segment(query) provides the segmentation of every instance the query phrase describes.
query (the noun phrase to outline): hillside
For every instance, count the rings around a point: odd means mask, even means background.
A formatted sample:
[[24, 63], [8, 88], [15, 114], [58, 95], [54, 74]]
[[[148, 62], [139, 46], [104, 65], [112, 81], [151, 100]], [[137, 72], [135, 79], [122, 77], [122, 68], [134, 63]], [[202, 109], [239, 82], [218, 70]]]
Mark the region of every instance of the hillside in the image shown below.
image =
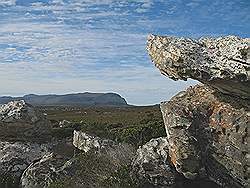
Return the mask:
[[35, 106], [66, 106], [64, 105], [73, 106], [124, 106], [128, 105], [125, 99], [123, 98], [119, 95], [115, 93], [92, 93], [87, 92], [83, 93], [72, 94], [58, 95], [38, 95], [32, 94], [26, 95], [22, 97], [14, 97], [6, 96], [0, 97], [0, 104], [2, 104], [15, 100], [25, 100], [26, 102]]

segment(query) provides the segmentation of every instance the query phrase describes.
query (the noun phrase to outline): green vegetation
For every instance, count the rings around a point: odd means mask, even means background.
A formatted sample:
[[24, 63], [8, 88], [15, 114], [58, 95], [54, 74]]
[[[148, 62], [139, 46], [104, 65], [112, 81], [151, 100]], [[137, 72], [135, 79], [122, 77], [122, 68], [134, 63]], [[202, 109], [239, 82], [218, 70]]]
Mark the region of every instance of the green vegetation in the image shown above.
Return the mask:
[[[48, 114], [48, 118], [56, 122], [63, 120], [68, 120], [74, 122], [74, 126], [79, 128], [85, 132], [102, 138], [106, 138], [114, 140], [120, 142], [126, 142], [135, 145], [135, 146], [142, 145], [148, 141], [152, 138], [156, 137], [165, 136], [165, 131], [161, 113], [159, 107], [160, 106], [150, 106], [146, 107], [97, 107], [88, 108], [72, 107], [49, 107], [41, 109]], [[54, 131], [54, 136], [61, 137], [70, 136], [72, 129], [68, 128], [66, 129], [59, 129]]]
[[[48, 114], [48, 118], [54, 123], [54, 137], [61, 138], [71, 136], [74, 129], [80, 129], [89, 134], [105, 138], [111, 139], [115, 141], [128, 143], [135, 150], [140, 145], [142, 145], [155, 137], [160, 137], [166, 135], [161, 113], [159, 107], [160, 106], [151, 106], [147, 107], [138, 107], [110, 108], [112, 107], [100, 108], [52, 107], [43, 108], [44, 113]], [[118, 158], [113, 158], [112, 151], [100, 152], [92, 150], [86, 153], [80, 153], [74, 158], [76, 166], [72, 168], [77, 170], [73, 172], [74, 175], [59, 180], [51, 184], [49, 188], [67, 188], [82, 187], [102, 187], [117, 188], [115, 187], [125, 188], [129, 187], [132, 188], [139, 187], [136, 179], [131, 179], [131, 162]], [[62, 128], [58, 127], [58, 121], [67, 120], [73, 122], [72, 127]], [[117, 152], [122, 148], [112, 148]], [[126, 157], [132, 160], [132, 157]]]
[[109, 156], [109, 154], [105, 153], [97, 152], [92, 150], [87, 153], [81, 153], [76, 157], [74, 162], [77, 166], [75, 169], [74, 176], [62, 179], [52, 183], [48, 188], [67, 188], [72, 187], [70, 188], [81, 187], [111, 187], [109, 188], [116, 187], [125, 188], [129, 187], [134, 188], [137, 186], [133, 181], [130, 176], [130, 167], [122, 163], [118, 165], [116, 160], [120, 159], [115, 159]]

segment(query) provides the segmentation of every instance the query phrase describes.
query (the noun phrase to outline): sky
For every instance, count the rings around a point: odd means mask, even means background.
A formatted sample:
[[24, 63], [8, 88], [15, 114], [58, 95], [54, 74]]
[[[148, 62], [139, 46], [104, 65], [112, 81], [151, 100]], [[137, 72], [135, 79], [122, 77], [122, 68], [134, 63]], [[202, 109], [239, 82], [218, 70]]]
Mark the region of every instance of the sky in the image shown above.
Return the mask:
[[18, 0], [0, 0], [0, 96], [6, 95], [19, 96], [32, 93], [39, 94], [59, 94], [85, 92], [117, 92], [131, 104], [142, 105], [155, 104], [169, 99], [178, 92], [197, 82], [194, 81], [173, 81], [160, 74], [151, 61], [145, 49], [147, 34], [170, 35], [197, 38], [204, 36], [213, 36], [236, 35], [242, 37], [250, 37], [250, 0], [129, 0]]

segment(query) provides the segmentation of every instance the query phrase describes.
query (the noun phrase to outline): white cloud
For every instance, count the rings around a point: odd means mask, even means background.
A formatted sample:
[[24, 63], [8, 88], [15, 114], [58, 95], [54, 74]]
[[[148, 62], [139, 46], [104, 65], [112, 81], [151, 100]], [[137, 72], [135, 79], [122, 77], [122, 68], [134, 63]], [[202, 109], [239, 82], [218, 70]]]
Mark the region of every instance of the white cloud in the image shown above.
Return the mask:
[[[197, 0], [185, 4], [182, 0], [158, 0], [133, 0], [129, 1], [121, 0], [71, 0], [67, 1], [55, 0], [46, 3], [36, 2], [28, 5], [16, 6], [15, 0], [1, 0], [0, 5], [0, 12], [1, 16], [0, 25], [0, 85], [2, 89], [0, 95], [7, 94], [48, 93], [60, 93], [92, 91], [111, 91], [118, 92], [128, 99], [131, 104], [152, 104], [168, 99], [177, 92], [193, 82], [174, 82], [162, 76], [152, 65], [145, 49], [146, 35], [150, 32], [179, 35], [187, 34], [198, 36], [204, 34], [203, 30], [207, 32], [217, 30], [223, 31], [224, 27], [211, 27], [211, 25], [202, 25], [203, 21], [208, 24], [208, 20], [214, 19], [219, 15], [226, 22], [232, 23], [232, 17], [236, 26], [249, 27], [249, 17], [246, 13], [248, 7], [242, 5], [241, 11], [231, 11], [231, 5], [225, 1], [215, 1], [211, 9]], [[160, 1], [162, 7], [156, 7]], [[194, 6], [200, 6], [199, 11]], [[191, 16], [196, 11], [195, 17]]]
[[16, 1], [17, 0], [1, 0], [0, 2], [0, 6], [11, 6], [15, 5]]

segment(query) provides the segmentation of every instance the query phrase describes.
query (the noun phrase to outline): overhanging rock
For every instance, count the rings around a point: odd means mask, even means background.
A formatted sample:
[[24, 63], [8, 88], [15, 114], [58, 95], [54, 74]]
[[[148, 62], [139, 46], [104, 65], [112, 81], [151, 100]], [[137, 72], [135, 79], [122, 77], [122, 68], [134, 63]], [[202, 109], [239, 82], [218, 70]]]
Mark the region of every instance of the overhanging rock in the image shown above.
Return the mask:
[[161, 103], [161, 107], [169, 144], [169, 154], [172, 162], [178, 172], [183, 174], [186, 178], [191, 179], [209, 178], [223, 187], [249, 187], [250, 178], [249, 153], [249, 148], [248, 144], [249, 138], [250, 114], [250, 38], [244, 39], [235, 36], [231, 36], [216, 38], [203, 38], [196, 40], [186, 38], [168, 37], [150, 35], [148, 38], [147, 49], [152, 60], [161, 73], [174, 80], [186, 80], [189, 78], [197, 80], [205, 84], [191, 87], [185, 91], [181, 92], [175, 96], [168, 102]]
[[166, 36], [161, 36], [149, 35], [147, 45], [147, 49], [152, 60], [160, 71], [163, 74], [174, 80], [186, 80], [190, 78], [197, 80], [210, 86], [224, 93], [237, 96], [250, 99], [250, 39], [248, 38], [243, 39], [235, 36], [231, 36], [216, 38], [202, 38], [198, 40], [195, 40], [187, 38], [181, 38]]

